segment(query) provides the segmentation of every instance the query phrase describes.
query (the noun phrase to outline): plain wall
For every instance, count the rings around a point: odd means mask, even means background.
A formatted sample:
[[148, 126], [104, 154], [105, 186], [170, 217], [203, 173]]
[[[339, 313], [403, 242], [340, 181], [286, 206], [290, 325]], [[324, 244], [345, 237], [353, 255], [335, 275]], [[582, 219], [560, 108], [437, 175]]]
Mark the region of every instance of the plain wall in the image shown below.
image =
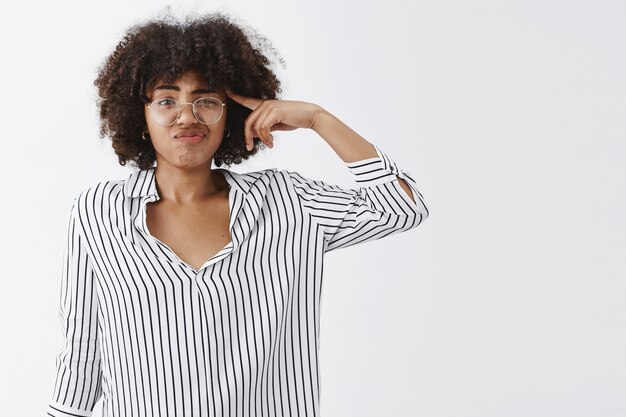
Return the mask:
[[[285, 60], [286, 67], [275, 67], [283, 83], [282, 98], [318, 103], [380, 148], [415, 177], [432, 215], [417, 229], [328, 254], [323, 285], [321, 340], [322, 416], [535, 417], [626, 416], [626, 280], [626, 3], [621, 1], [341, 1], [290, 2], [269, 0], [190, 3], [178, 2], [175, 11], [231, 12], [269, 38]], [[0, 376], [0, 414], [13, 417], [43, 415], [54, 385], [55, 356], [62, 345], [58, 308], [63, 247], [71, 201], [79, 191], [102, 180], [127, 178], [133, 168], [120, 166], [108, 139], [99, 139], [95, 86], [96, 70], [130, 25], [163, 9], [167, 1], [17, 2], [2, 7], [2, 161], [0, 165], [2, 249]], [[269, 167], [296, 169], [304, 175], [348, 187], [356, 187], [342, 161], [314, 131], [275, 132], [275, 147], [232, 169], [241, 172]]]

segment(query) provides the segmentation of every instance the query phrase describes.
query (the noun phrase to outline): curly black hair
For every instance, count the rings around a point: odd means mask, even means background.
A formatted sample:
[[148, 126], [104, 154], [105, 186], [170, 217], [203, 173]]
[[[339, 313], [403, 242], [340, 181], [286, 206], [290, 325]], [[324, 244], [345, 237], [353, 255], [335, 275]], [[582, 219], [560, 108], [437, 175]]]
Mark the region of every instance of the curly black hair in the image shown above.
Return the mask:
[[[242, 95], [266, 99], [275, 99], [282, 91], [278, 78], [270, 67], [272, 63], [264, 53], [265, 49], [271, 50], [285, 69], [284, 60], [268, 40], [246, 24], [236, 23], [236, 19], [220, 12], [188, 17], [178, 20], [168, 14], [131, 26], [117, 46], [100, 67], [94, 84], [100, 97], [97, 101], [100, 118], [100, 137], [109, 136], [121, 166], [131, 160], [140, 170], [152, 167], [156, 158], [155, 149], [150, 141], [142, 140], [141, 136], [147, 129], [144, 106], [149, 100], [146, 94], [157, 81], [173, 82], [187, 70], [195, 69], [200, 72], [211, 88], [220, 91], [227, 88]], [[254, 148], [250, 151], [246, 150], [243, 129], [245, 120], [252, 111], [227, 97], [228, 110], [225, 127], [230, 129], [229, 140], [222, 141], [213, 158], [215, 166], [239, 164], [264, 146], [258, 137], [254, 139]]]

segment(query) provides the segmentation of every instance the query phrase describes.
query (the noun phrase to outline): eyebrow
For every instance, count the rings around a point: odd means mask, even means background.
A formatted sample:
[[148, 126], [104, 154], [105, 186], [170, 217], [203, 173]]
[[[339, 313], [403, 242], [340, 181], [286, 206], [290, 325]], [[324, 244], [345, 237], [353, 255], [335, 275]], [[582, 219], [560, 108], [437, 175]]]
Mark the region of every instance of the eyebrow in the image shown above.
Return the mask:
[[[155, 86], [154, 90], [171, 90], [180, 91], [180, 87], [173, 85], [160, 85], [156, 87]], [[202, 89], [196, 89], [192, 91], [192, 94], [199, 94], [214, 93], [219, 94], [218, 92], [212, 89], [200, 88]]]

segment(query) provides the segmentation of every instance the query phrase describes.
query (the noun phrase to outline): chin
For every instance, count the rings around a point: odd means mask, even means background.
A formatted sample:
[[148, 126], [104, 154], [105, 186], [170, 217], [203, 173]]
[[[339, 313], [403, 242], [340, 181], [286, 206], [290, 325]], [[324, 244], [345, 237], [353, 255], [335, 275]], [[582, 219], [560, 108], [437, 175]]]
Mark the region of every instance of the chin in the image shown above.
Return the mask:
[[213, 154], [207, 155], [198, 155], [197, 153], [189, 152], [187, 153], [183, 153], [177, 156], [172, 164], [177, 167], [183, 169], [191, 169], [198, 168], [204, 166], [210, 167], [213, 158]]

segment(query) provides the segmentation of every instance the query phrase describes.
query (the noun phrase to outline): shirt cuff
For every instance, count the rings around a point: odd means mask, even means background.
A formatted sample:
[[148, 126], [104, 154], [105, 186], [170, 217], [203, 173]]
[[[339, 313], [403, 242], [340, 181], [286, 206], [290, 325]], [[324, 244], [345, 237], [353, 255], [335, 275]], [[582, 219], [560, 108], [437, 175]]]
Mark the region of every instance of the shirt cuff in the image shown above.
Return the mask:
[[47, 415], [55, 417], [91, 417], [94, 411], [87, 411], [78, 409], [71, 407], [66, 406], [60, 403], [54, 401], [48, 402], [47, 411]]
[[395, 162], [388, 157], [378, 146], [373, 145], [377, 153], [376, 157], [369, 158], [357, 161], [350, 162], [345, 164], [353, 176], [354, 180], [361, 186], [369, 187], [382, 184], [396, 180], [396, 176], [401, 175], [401, 172]]

